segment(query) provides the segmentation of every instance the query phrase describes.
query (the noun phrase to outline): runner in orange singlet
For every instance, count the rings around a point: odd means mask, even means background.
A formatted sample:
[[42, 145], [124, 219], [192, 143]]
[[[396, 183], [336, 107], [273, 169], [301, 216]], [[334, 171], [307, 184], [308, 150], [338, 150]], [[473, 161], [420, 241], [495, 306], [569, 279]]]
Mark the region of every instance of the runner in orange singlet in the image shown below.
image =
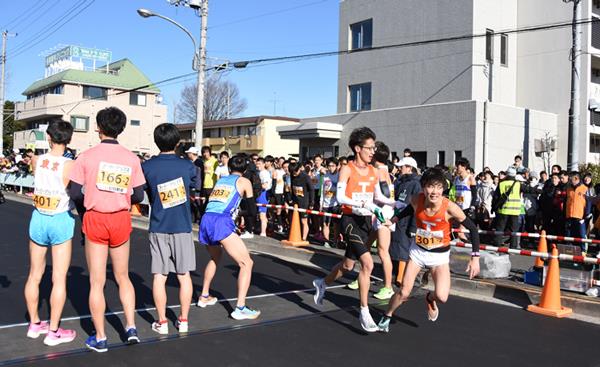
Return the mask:
[[428, 308], [428, 320], [435, 321], [439, 315], [438, 302], [445, 303], [448, 297], [450, 286], [450, 272], [449, 265], [451, 220], [458, 222], [470, 231], [473, 246], [471, 259], [466, 270], [471, 278], [475, 277], [479, 272], [479, 237], [477, 227], [464, 213], [461, 208], [443, 196], [447, 184], [443, 172], [437, 169], [431, 169], [424, 174], [421, 180], [423, 191], [411, 199], [411, 204], [393, 218], [391, 222], [395, 223], [398, 219], [415, 213], [417, 230], [415, 241], [410, 250], [410, 258], [405, 271], [401, 290], [391, 298], [387, 311], [379, 323], [379, 329], [384, 332], [388, 332], [392, 314], [399, 306], [409, 298], [416, 277], [422, 268], [430, 268], [434, 284], [434, 292], [427, 293], [426, 300]]

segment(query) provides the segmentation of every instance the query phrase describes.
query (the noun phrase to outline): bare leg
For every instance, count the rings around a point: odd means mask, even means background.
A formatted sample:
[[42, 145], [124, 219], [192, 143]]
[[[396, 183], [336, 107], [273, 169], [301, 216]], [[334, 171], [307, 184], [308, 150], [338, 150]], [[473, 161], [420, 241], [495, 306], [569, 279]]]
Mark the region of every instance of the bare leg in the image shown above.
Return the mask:
[[374, 266], [372, 257], [369, 251], [360, 256], [359, 260], [361, 265], [361, 269], [359, 273], [358, 278], [360, 301], [360, 307], [368, 307], [368, 295], [370, 284], [370, 277]]
[[302, 228], [302, 240], [306, 242], [309, 232], [308, 218], [304, 217], [305, 218], [301, 218]]
[[241, 268], [238, 276], [238, 295], [237, 306], [240, 307], [245, 306], [245, 301], [248, 289], [250, 285], [253, 265], [253, 262], [244, 243], [237, 234], [233, 233], [221, 241], [222, 244], [225, 250], [238, 265]]
[[45, 257], [47, 252], [47, 247], [39, 245], [32, 241], [29, 242], [30, 264], [30, 269], [28, 278], [24, 288], [24, 294], [31, 323], [36, 323], [40, 322], [38, 311], [39, 303], [39, 285], [45, 271], [46, 261]]
[[325, 283], [329, 285], [333, 284], [336, 280], [342, 277], [345, 273], [354, 270], [355, 261], [348, 258], [344, 258], [343, 260], [334, 266], [330, 272], [324, 279]]
[[131, 327], [135, 325], [134, 312], [135, 314], [135, 291], [129, 277], [128, 270], [130, 247], [130, 242], [129, 241], [118, 247], [110, 249], [110, 253], [114, 275], [119, 288], [119, 295], [124, 311], [126, 322], [126, 327]]
[[260, 236], [266, 236], [266, 231], [268, 223], [267, 215], [266, 211], [265, 213], [260, 212], [259, 215], [261, 225], [261, 229]]
[[180, 315], [181, 319], [188, 320], [189, 311], [192, 300], [193, 290], [193, 286], [190, 274], [189, 272], [185, 272], [187, 273], [177, 275], [179, 282], [180, 286], [179, 297], [180, 298], [181, 314]]
[[71, 239], [61, 244], [52, 246], [52, 281], [53, 285], [50, 300], [51, 311], [50, 316], [50, 330], [55, 331], [58, 329], [62, 313], [66, 299], [66, 282], [67, 274], [71, 259], [72, 245]]
[[97, 338], [102, 339], [106, 337], [104, 325], [104, 315], [106, 307], [104, 293], [104, 288], [106, 280], [106, 269], [108, 254], [108, 246], [91, 242], [86, 237], [86, 243], [85, 248], [86, 258], [90, 275], [90, 283], [89, 306]]
[[383, 226], [378, 229], [377, 234], [377, 239], [378, 253], [381, 259], [384, 273], [384, 287], [392, 289], [392, 273], [393, 267], [391, 258], [389, 254], [389, 248], [391, 240], [391, 232], [389, 228]]
[[166, 315], [167, 294], [166, 293], [166, 282], [168, 278], [168, 275], [158, 274], [154, 274], [152, 292], [155, 305], [157, 312], [158, 317], [158, 321], [163, 321], [167, 320]]
[[443, 303], [447, 301], [450, 289], [451, 281], [449, 266], [449, 264], [442, 265], [433, 267], [431, 272], [435, 290], [429, 298], [438, 302]]
[[205, 268], [203, 282], [203, 286], [201, 296], [208, 296], [210, 293], [210, 286], [214, 277], [216, 273], [217, 266], [222, 256], [222, 250], [220, 246], [206, 246], [206, 248], [209, 253], [211, 258], [207, 264]]
[[407, 301], [412, 291], [416, 277], [421, 269], [418, 265], [411, 260], [410, 259], [407, 265], [402, 284], [402, 287], [400, 291], [395, 293], [390, 300], [388, 308], [385, 314], [386, 316], [391, 317], [395, 310], [403, 303]]

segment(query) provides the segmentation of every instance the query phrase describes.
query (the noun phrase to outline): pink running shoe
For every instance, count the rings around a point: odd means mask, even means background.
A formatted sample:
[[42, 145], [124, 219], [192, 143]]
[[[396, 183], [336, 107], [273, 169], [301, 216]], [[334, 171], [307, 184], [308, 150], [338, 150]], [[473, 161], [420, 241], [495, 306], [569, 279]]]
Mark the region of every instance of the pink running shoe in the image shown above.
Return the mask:
[[48, 331], [47, 335], [44, 339], [44, 344], [51, 346], [55, 346], [63, 343], [67, 343], [73, 341], [76, 337], [76, 332], [73, 330], [58, 328], [57, 332]]
[[47, 322], [46, 321], [42, 321], [38, 324], [32, 323], [30, 323], [28, 328], [27, 337], [34, 339], [38, 338], [41, 334], [47, 334], [48, 332], [49, 326]]

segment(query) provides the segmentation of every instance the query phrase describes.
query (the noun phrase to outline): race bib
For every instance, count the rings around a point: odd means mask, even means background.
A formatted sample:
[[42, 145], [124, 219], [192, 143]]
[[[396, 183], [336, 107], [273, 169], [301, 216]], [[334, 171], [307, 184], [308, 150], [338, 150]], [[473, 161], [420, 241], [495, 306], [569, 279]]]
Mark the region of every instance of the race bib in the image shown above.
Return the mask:
[[122, 194], [127, 193], [132, 171], [131, 167], [123, 165], [104, 162], [100, 162], [99, 169], [96, 182], [96, 186], [99, 190], [113, 192]]
[[335, 195], [335, 191], [329, 190], [327, 192], [326, 190], [325, 197], [329, 199], [330, 199], [334, 197]]
[[424, 229], [418, 228], [416, 232], [416, 236], [415, 240], [417, 245], [429, 250], [445, 246], [444, 239], [444, 232], [440, 230], [441, 231], [428, 231]]
[[352, 194], [352, 200], [358, 201], [361, 202], [372, 202], [373, 200], [373, 193], [366, 192], [362, 192], [358, 193], [354, 192]]
[[455, 201], [456, 204], [461, 205], [464, 203], [464, 197], [462, 196], [456, 196]]
[[302, 186], [294, 186], [293, 188], [293, 192], [295, 196], [300, 197], [304, 197], [304, 191]]
[[227, 203], [227, 201], [231, 194], [233, 189], [231, 186], [227, 185], [217, 185], [213, 190], [209, 198], [209, 201], [214, 201], [223, 203]]
[[50, 215], [55, 213], [61, 199], [59, 196], [54, 196], [34, 195], [33, 202], [35, 207], [40, 213]]
[[183, 180], [180, 176], [179, 178], [157, 185], [157, 189], [161, 203], [164, 209], [175, 207], [182, 204], [187, 201], [187, 196]]

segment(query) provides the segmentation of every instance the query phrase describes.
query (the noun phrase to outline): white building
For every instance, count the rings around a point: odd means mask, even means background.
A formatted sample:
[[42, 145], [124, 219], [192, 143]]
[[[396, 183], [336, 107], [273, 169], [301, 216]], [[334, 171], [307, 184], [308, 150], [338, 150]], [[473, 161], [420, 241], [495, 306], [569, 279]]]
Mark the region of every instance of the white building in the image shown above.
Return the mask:
[[[477, 171], [488, 165], [495, 171], [504, 170], [517, 154], [522, 155], [526, 165], [537, 170], [544, 169], [544, 162], [539, 156], [544, 137], [554, 138], [556, 150], [552, 151], [552, 162], [566, 166], [571, 76], [570, 62], [572, 5], [561, 0], [377, 0], [343, 0], [340, 5], [339, 49], [355, 51], [339, 55], [337, 115], [304, 119], [300, 125], [278, 128], [281, 137], [300, 138], [301, 156], [318, 153], [348, 155], [347, 138], [354, 127], [368, 126], [399, 156], [404, 148], [410, 148], [421, 165], [452, 164], [458, 156], [466, 156]], [[579, 142], [579, 162], [600, 162], [600, 125], [600, 114], [588, 108], [600, 106], [600, 24], [582, 24], [581, 117]], [[582, 18], [600, 17], [600, 0], [582, 0]], [[525, 32], [526, 27], [565, 23], [563, 27]], [[428, 41], [456, 37], [451, 41]]]

